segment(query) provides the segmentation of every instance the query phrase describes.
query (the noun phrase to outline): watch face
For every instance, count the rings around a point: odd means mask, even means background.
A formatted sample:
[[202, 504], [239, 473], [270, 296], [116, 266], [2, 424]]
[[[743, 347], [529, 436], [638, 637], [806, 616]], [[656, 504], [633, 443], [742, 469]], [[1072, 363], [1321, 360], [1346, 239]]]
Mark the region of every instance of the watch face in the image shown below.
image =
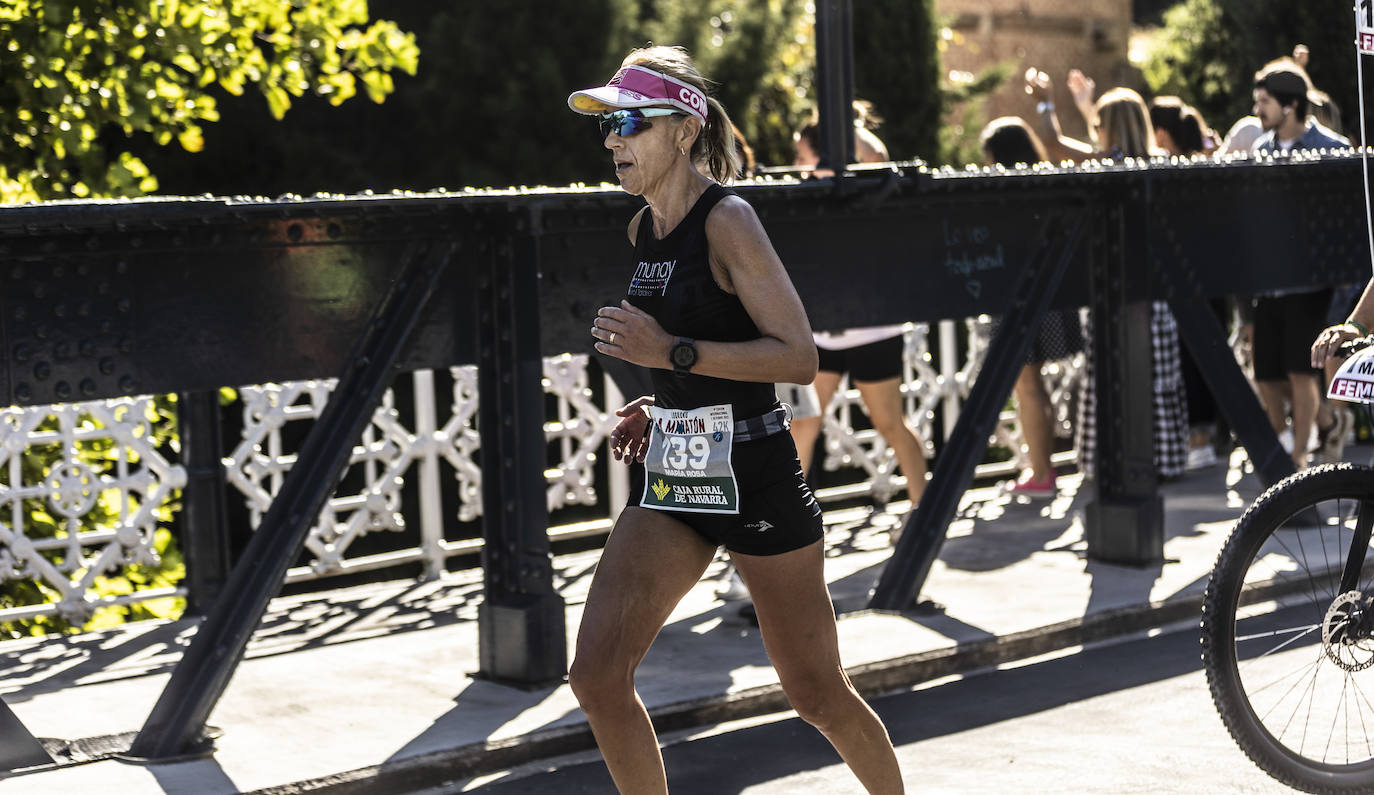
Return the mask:
[[683, 367], [688, 367], [696, 362], [696, 353], [695, 349], [692, 345], [684, 343], [680, 343], [675, 345], [672, 351], [673, 360], [674, 364]]

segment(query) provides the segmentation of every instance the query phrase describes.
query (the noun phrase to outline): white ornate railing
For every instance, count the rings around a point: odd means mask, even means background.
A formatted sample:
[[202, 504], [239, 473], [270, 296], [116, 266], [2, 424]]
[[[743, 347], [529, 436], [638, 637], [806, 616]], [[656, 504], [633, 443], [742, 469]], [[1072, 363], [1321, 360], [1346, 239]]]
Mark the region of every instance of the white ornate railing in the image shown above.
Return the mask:
[[[153, 440], [152, 398], [138, 398], [0, 411], [0, 439], [10, 475], [0, 481], [5, 520], [0, 520], [0, 599], [7, 585], [28, 583], [45, 597], [41, 604], [0, 604], [0, 622], [53, 614], [79, 625], [99, 607], [183, 594], [178, 588], [103, 594], [97, 584], [134, 564], [159, 565], [154, 534], [175, 490], [186, 484], [186, 470], [165, 460]], [[450, 369], [453, 386], [442, 425], [432, 371], [411, 374], [414, 405], [408, 426], [388, 390], [354, 450], [345, 483], [327, 503], [307, 537], [308, 564], [290, 570], [288, 583], [409, 563], [421, 563], [424, 577], [438, 577], [450, 556], [478, 551], [480, 538], [446, 538], [445, 525], [474, 522], [481, 514], [477, 374], [471, 366]], [[609, 387], [599, 404], [593, 397], [587, 355], [561, 355], [544, 361], [544, 386], [553, 406], [544, 427], [549, 444], [548, 507], [553, 514], [571, 506], [604, 506], [598, 519], [553, 528], [553, 535], [606, 531], [623, 495], [622, 469], [610, 468], [610, 481], [598, 469], [615, 416], [619, 396]], [[227, 481], [243, 500], [253, 528], [260, 522], [298, 453], [288, 440], [302, 440], [329, 398], [333, 380], [242, 387], [243, 432], [224, 462]], [[910, 324], [905, 331], [903, 401], [931, 456], [937, 413], [947, 433], [987, 351], [988, 326], [985, 318], [940, 324], [937, 336], [926, 324]], [[858, 393], [843, 384], [825, 413], [823, 468], [855, 467], [855, 484], [821, 498], [867, 494], [882, 502], [900, 487], [891, 450], [873, 429], [857, 429]], [[1081, 356], [1046, 367], [1047, 382], [1063, 429], [1082, 368]], [[993, 440], [1013, 452], [1006, 471], [1023, 463], [1015, 423], [1004, 417]], [[358, 553], [359, 539], [377, 533], [398, 534], [399, 549]], [[407, 518], [403, 491], [413, 483], [418, 508]], [[444, 516], [445, 470], [452, 498]], [[414, 520], [418, 533], [406, 535], [408, 519]], [[929, 347], [936, 336], [940, 345], [938, 358]]]
[[186, 484], [186, 469], [168, 462], [153, 440], [153, 398], [139, 397], [86, 403], [0, 410], [0, 445], [7, 467], [0, 489], [0, 582], [23, 581], [47, 598], [44, 603], [7, 606], [0, 610], [0, 622], [51, 615], [79, 625], [90, 619], [96, 609], [149, 599], [181, 595], [177, 589], [162, 588], [98, 597], [99, 582], [131, 565], [156, 566], [161, 562], [154, 543], [159, 517], [174, 492]]

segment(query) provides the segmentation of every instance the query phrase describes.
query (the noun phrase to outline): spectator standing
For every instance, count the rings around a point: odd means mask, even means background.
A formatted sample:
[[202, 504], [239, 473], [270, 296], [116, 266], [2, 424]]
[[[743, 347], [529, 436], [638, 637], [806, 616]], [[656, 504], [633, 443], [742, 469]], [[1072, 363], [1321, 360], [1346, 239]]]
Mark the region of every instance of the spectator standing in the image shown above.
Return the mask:
[[[1031, 498], [1054, 497], [1057, 493], [1057, 475], [1052, 463], [1054, 416], [1050, 396], [1045, 388], [1042, 371], [1045, 362], [1066, 358], [1083, 349], [1082, 331], [1077, 310], [1050, 309], [1046, 314], [1014, 386], [1016, 410], [1029, 466], [1018, 479], [1006, 486], [1010, 494]], [[985, 164], [999, 164], [1009, 168], [1021, 164], [1030, 165], [1048, 160], [1043, 142], [1023, 119], [1011, 116], [994, 119], [985, 126], [979, 138]]]
[[[1321, 395], [1318, 371], [1312, 368], [1308, 340], [1314, 339], [1325, 327], [1334, 292], [1329, 288], [1318, 290], [1293, 289], [1267, 292], [1254, 300], [1254, 376], [1263, 405], [1276, 433], [1282, 433], [1289, 424], [1288, 404], [1291, 400], [1292, 462], [1299, 471], [1307, 466], [1310, 440], [1314, 424], [1319, 428], [1319, 454], [1325, 459], [1338, 458], [1350, 417], [1346, 411], [1334, 412]], [[1300, 150], [1342, 147], [1349, 143], [1331, 135], [1309, 117], [1311, 81], [1296, 61], [1281, 59], [1256, 72], [1253, 89], [1254, 113], [1264, 131], [1254, 145], [1255, 153], [1276, 154]]]
[[[848, 373], [859, 392], [865, 410], [875, 429], [893, 450], [906, 482], [906, 490], [912, 509], [917, 505], [925, 489], [927, 468], [921, 440], [904, 415], [901, 391], [901, 370], [903, 350], [902, 324], [815, 332], [814, 340], [819, 352], [819, 370], [814, 382], [821, 414], [815, 417], [793, 420], [792, 429], [803, 471], [809, 474], [813, 462], [815, 445], [821, 431], [824, 415], [844, 375]], [[889, 159], [887, 148], [871, 129], [878, 121], [867, 102], [855, 102], [856, 156], [859, 162], [883, 162]], [[814, 171], [819, 159], [819, 124], [813, 120], [798, 131], [794, 137], [796, 152], [795, 164], [818, 176], [830, 176], [828, 171]]]
[[[1166, 479], [1178, 477], [1186, 470], [1188, 423], [1177, 325], [1165, 302], [1156, 301], [1151, 304], [1152, 397], [1154, 464], [1157, 476]], [[1091, 151], [1093, 156], [1118, 160], [1128, 157], [1143, 158], [1166, 154], [1156, 143], [1148, 109], [1142, 97], [1129, 87], [1115, 87], [1106, 92], [1087, 110], [1086, 96], [1093, 86], [1092, 80], [1078, 72], [1071, 82], [1075, 100], [1096, 136], [1096, 146], [1063, 136], [1056, 117], [1044, 122], [1060, 136], [1060, 146], [1069, 151]], [[1089, 471], [1096, 454], [1096, 401], [1091, 323], [1089, 317], [1083, 329], [1089, 377], [1085, 381], [1077, 426], [1079, 467]], [[1049, 76], [1035, 69], [1027, 72], [1027, 90], [1034, 97], [1049, 91]], [[1051, 106], [1044, 115], [1055, 116]]]
[[[1189, 431], [1186, 469], [1195, 470], [1214, 465], [1219, 461], [1215, 445], [1219, 417], [1216, 404], [1197, 364], [1187, 347], [1180, 346], [1181, 368], [1184, 385]], [[1149, 103], [1150, 119], [1158, 146], [1172, 156], [1189, 157], [1209, 154], [1217, 145], [1199, 113], [1176, 96], [1158, 96]], [[1228, 312], [1226, 298], [1209, 300], [1209, 306], [1224, 328], [1227, 324]]]

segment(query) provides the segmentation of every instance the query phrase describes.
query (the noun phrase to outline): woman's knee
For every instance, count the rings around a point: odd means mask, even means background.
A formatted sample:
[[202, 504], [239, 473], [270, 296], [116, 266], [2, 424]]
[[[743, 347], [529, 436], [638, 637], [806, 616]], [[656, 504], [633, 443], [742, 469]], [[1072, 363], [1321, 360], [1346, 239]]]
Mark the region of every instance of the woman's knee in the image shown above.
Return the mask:
[[890, 444], [901, 435], [907, 435], [919, 441], [919, 437], [899, 412], [894, 414], [870, 415], [875, 430]]
[[633, 681], [633, 671], [626, 671], [623, 666], [590, 661], [579, 655], [569, 668], [569, 686], [584, 711], [612, 707], [622, 702], [632, 702], [634, 698]]
[[821, 681], [811, 678], [804, 682], [784, 683], [784, 690], [793, 708], [800, 718], [824, 733], [834, 726], [842, 717], [858, 703], [859, 697], [850, 684], [847, 678], [841, 674]]

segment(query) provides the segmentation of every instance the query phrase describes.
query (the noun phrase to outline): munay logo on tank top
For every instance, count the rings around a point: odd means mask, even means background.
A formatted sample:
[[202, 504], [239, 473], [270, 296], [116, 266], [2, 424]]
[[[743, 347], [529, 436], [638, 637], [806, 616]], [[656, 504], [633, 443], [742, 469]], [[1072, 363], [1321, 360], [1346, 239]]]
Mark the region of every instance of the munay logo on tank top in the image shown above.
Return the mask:
[[639, 262], [629, 285], [628, 294], [635, 297], [664, 296], [676, 264], [675, 260], [660, 262]]

